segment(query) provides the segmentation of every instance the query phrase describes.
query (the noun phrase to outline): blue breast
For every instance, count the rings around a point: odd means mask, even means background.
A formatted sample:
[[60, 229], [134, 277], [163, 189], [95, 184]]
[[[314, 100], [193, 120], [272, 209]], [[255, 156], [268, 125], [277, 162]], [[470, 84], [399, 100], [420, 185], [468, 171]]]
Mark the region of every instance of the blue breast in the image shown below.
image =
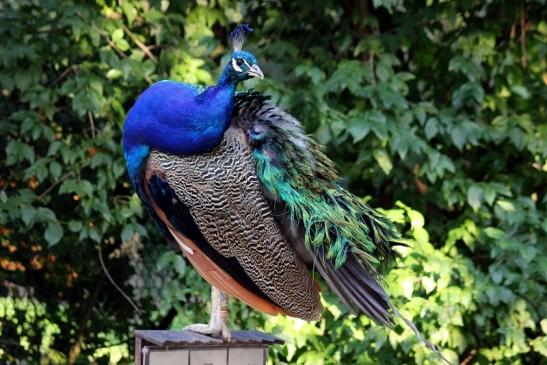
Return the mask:
[[151, 149], [156, 149], [168, 153], [179, 155], [189, 155], [201, 153], [208, 151], [219, 144], [230, 123], [235, 86], [230, 84], [214, 86], [206, 89], [200, 93], [197, 87], [188, 84], [170, 81], [162, 81], [153, 85], [143, 92], [129, 112], [123, 127], [123, 146], [128, 170], [131, 178], [135, 179], [138, 175], [144, 161]]

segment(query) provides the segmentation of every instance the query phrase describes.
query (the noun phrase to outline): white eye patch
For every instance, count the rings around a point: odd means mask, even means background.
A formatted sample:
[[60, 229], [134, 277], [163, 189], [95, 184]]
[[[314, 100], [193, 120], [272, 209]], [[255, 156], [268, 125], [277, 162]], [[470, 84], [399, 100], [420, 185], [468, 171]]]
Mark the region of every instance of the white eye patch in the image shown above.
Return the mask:
[[242, 72], [242, 69], [241, 68], [237, 63], [235, 59], [236, 58], [232, 58], [232, 66], [234, 70], [238, 72]]

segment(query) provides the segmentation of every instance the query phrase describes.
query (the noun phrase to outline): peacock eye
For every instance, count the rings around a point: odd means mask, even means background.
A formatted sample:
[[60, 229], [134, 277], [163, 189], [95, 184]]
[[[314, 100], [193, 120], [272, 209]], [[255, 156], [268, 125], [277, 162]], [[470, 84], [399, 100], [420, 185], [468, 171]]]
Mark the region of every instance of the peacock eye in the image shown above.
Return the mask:
[[237, 65], [239, 66], [243, 65], [244, 61], [243, 59], [239, 58], [237, 58], [236, 61]]

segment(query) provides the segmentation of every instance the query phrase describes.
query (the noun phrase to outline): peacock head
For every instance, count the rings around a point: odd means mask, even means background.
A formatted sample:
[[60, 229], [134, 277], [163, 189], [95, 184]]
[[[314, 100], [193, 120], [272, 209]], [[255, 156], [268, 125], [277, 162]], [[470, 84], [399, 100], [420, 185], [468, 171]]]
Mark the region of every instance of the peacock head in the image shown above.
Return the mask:
[[254, 31], [248, 24], [239, 24], [236, 28], [230, 35], [230, 39], [233, 46], [234, 50], [228, 63], [225, 67], [221, 80], [237, 83], [252, 78], [264, 79], [264, 75], [257, 63], [256, 57], [251, 52], [241, 50], [244, 42], [245, 33], [250, 33]]
[[233, 51], [231, 59], [229, 65], [227, 65], [233, 77], [241, 81], [254, 77], [258, 78], [262, 80], [264, 76], [261, 70], [257, 64], [257, 61], [255, 56], [249, 52], [245, 51]]

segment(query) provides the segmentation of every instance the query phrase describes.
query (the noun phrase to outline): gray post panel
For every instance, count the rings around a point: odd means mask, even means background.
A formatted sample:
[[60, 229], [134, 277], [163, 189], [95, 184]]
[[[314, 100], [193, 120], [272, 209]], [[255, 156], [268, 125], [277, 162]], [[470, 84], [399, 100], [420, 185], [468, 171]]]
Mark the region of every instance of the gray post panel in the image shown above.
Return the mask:
[[135, 330], [135, 365], [265, 365], [267, 358], [268, 347], [275, 344], [284, 344], [283, 340], [271, 335], [255, 331], [233, 331], [231, 341], [226, 343], [221, 339], [207, 336], [188, 331], [139, 330]]

